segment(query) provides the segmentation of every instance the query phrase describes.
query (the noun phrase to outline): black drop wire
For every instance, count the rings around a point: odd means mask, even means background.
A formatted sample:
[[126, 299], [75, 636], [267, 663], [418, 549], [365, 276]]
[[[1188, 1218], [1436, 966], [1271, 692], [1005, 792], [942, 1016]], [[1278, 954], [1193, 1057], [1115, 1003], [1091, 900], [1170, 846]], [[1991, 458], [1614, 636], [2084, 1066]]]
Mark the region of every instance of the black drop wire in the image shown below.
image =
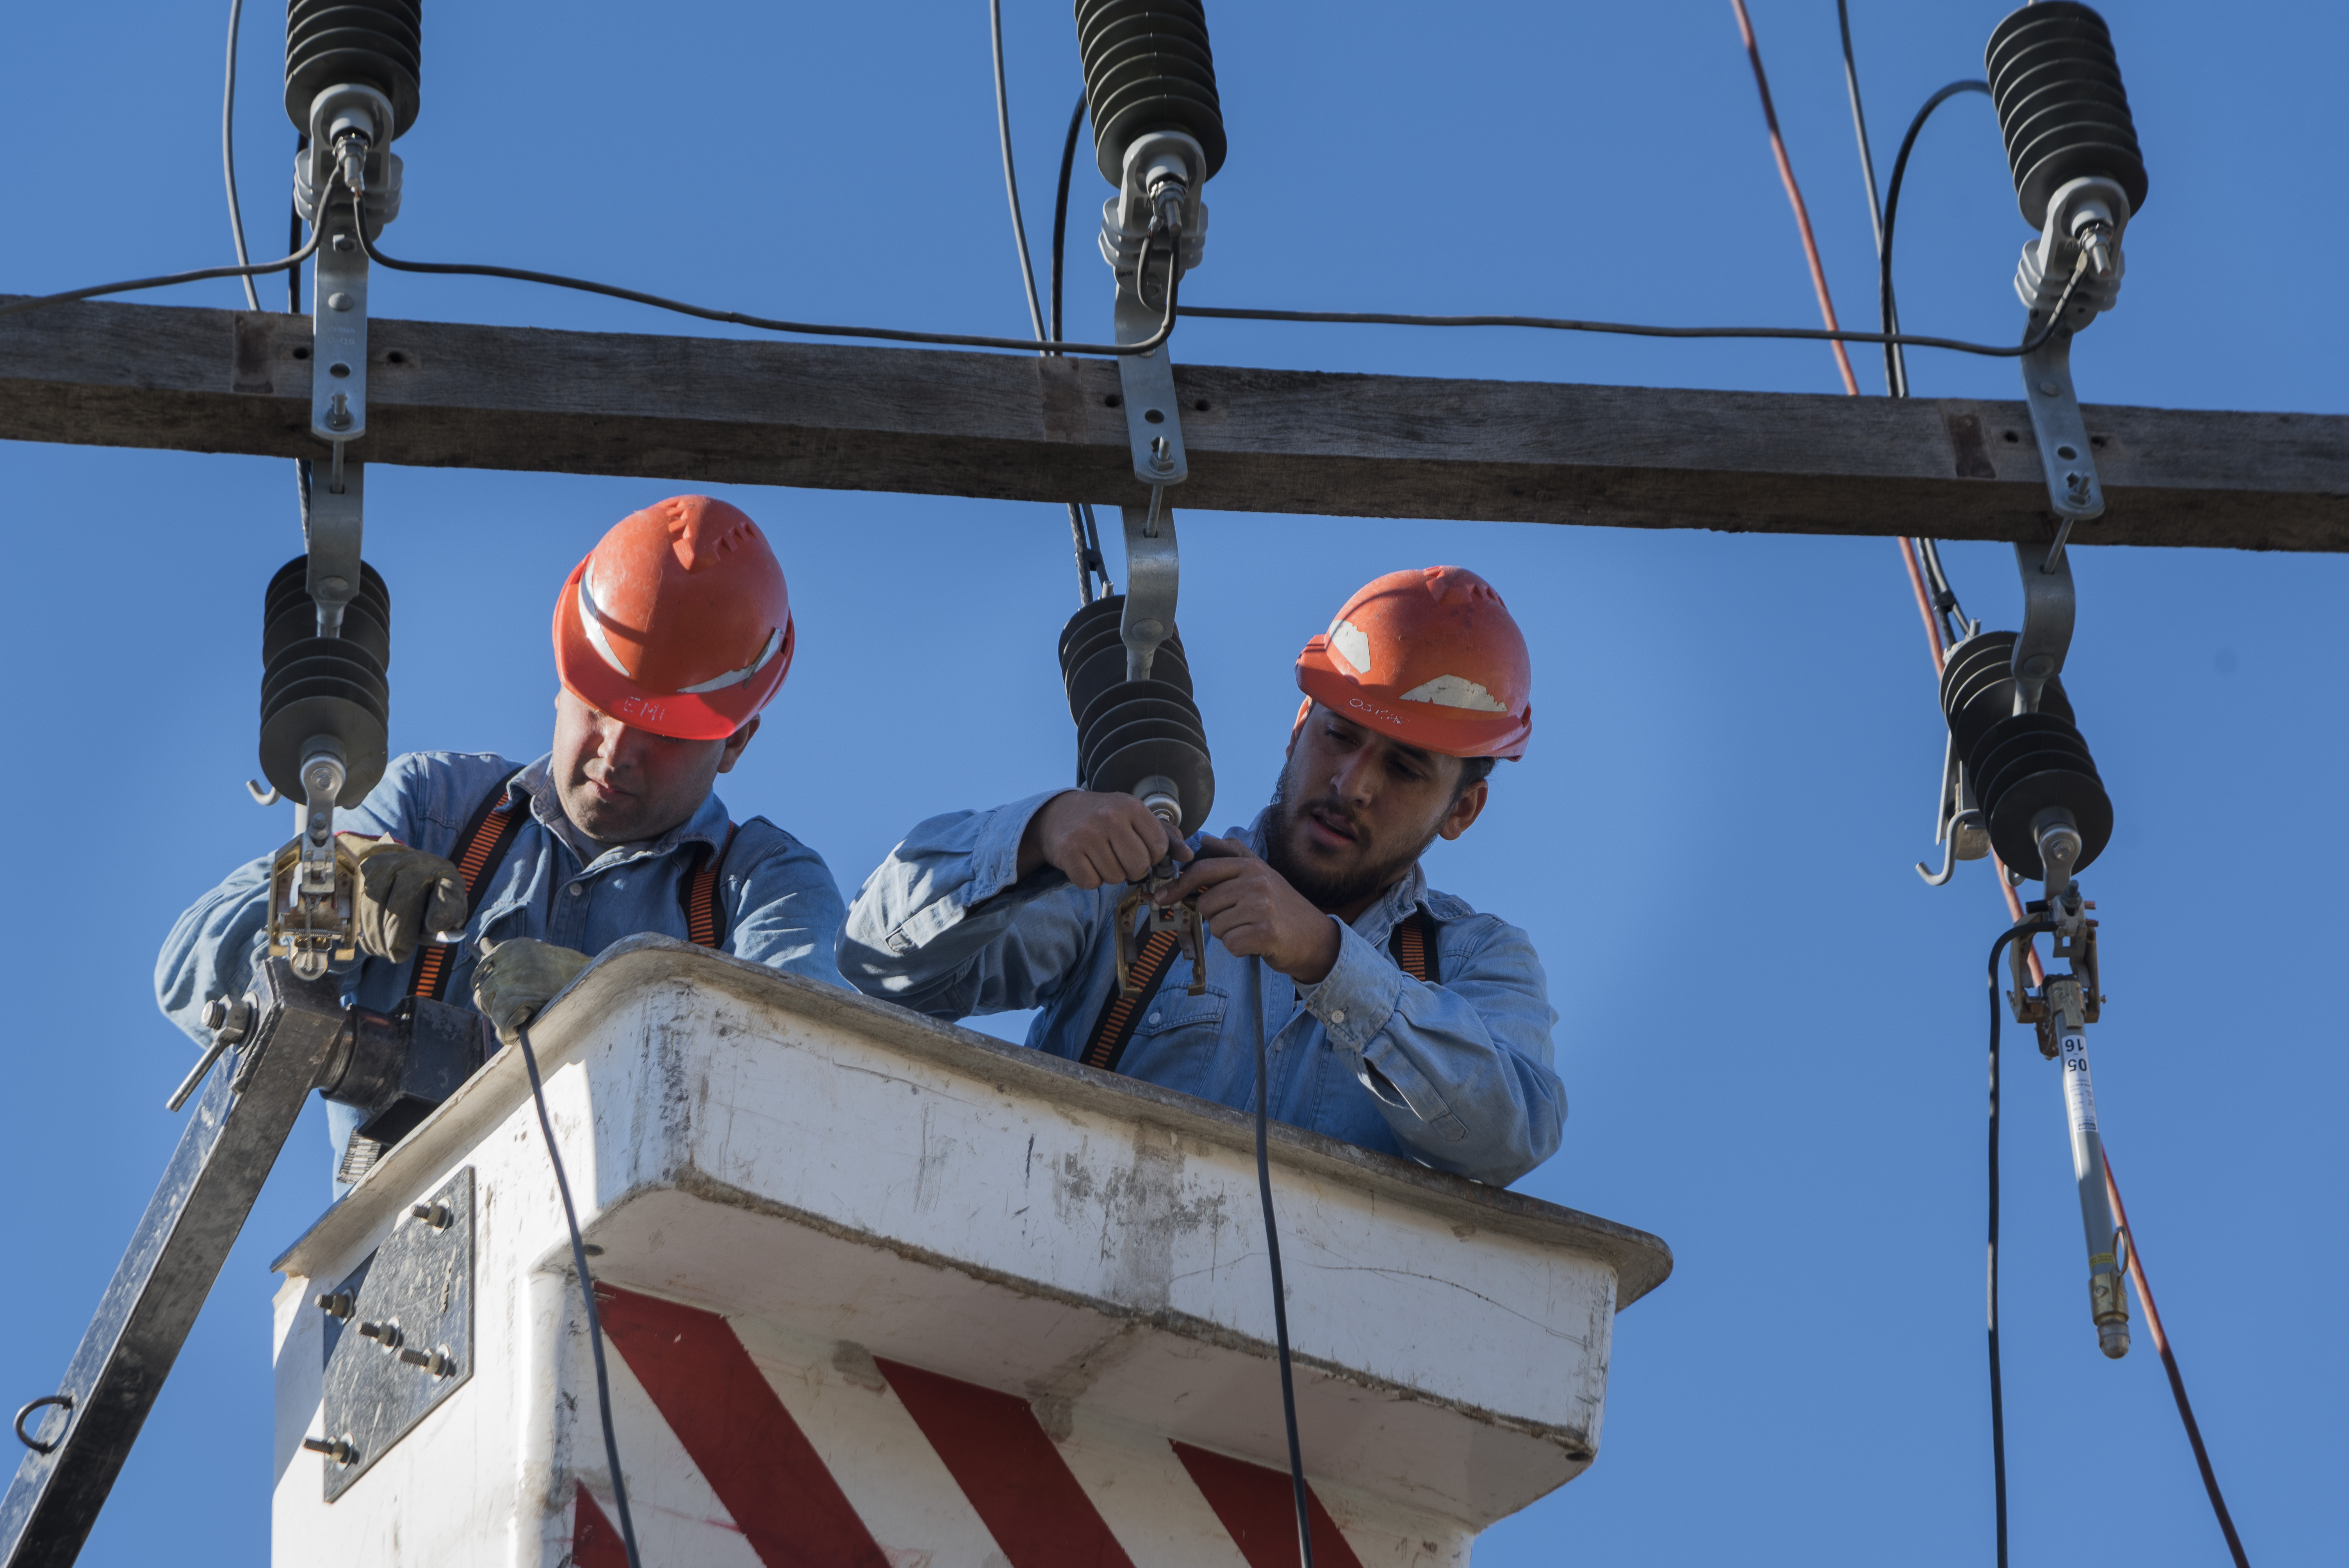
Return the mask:
[[13, 300], [0, 306], [0, 315], [18, 314], [47, 305], [220, 278], [247, 278], [295, 268], [316, 251], [319, 238], [315, 232], [310, 241], [290, 255], [267, 263], [200, 269]]
[[1001, 0], [989, 0], [993, 77], [1000, 154], [1014, 237], [1025, 290], [1025, 298], [1037, 340], [1046, 340], [1045, 325], [1019, 195], [1009, 119], [1008, 90], [1002, 33]]
[[593, 1277], [587, 1264], [584, 1240], [554, 1131], [539, 1070], [525, 1025], [516, 1025], [516, 1037], [527, 1072], [542, 1130], [562, 1202], [588, 1323], [603, 1438], [629, 1568], [642, 1568], [628, 1497], [617, 1450], [604, 1342]]
[[2041, 347], [2056, 331], [2056, 319], [2019, 346], [2002, 346], [1936, 336], [1829, 329], [1756, 326], [1671, 326], [1509, 315], [1439, 315], [1381, 312], [1326, 312], [1190, 305], [1178, 308], [1182, 318], [1447, 327], [1503, 327], [1681, 339], [1771, 339], [1878, 344], [1943, 349], [1987, 357], [2018, 358]]
[[[1883, 322], [1888, 383], [1893, 397], [1908, 397], [1909, 387], [1904, 357], [1899, 351], [1904, 342], [1897, 334], [1898, 313], [1892, 278], [1892, 263], [1897, 209], [1907, 164], [1920, 132], [1934, 110], [1949, 98], [1968, 92], [1991, 93], [1986, 80], [1962, 80], [1944, 86], [1927, 99], [1909, 126], [1895, 161], [1885, 197], [1879, 257], [1879, 287], [1880, 318]], [[2062, 315], [2060, 307], [2045, 329], [2016, 354], [2034, 350], [2051, 335]]]
[[1179, 278], [1176, 254], [1169, 252], [1167, 303], [1160, 326], [1151, 336], [1133, 344], [1093, 344], [794, 322], [705, 307], [632, 289], [541, 272], [485, 264], [419, 263], [390, 257], [365, 235], [363, 224], [354, 227], [362, 252], [374, 263], [395, 271], [441, 275], [475, 275], [526, 282], [620, 299], [702, 319], [784, 334], [845, 338], [868, 338], [924, 345], [1003, 349], [1055, 354], [1085, 354], [1120, 357], [1149, 355], [1166, 343], [1181, 313], [1175, 298]]
[[[1059, 340], [1062, 334], [1062, 304], [1068, 210], [1074, 157], [1089, 103], [1081, 88], [1066, 133], [1057, 181], [1050, 277], [1050, 328], [1051, 339]], [[1101, 550], [1097, 522], [1091, 503], [1068, 502], [1080, 580], [1081, 603], [1089, 604], [1094, 602], [1093, 579], [1098, 574], [1103, 596], [1114, 593]]]
[[[309, 540], [312, 469], [309, 459], [296, 459], [295, 463], [298, 503], [305, 551]], [[297, 266], [286, 271], [288, 314], [301, 315], [301, 271]], [[298, 249], [301, 243], [303, 222], [298, 204], [289, 200], [289, 251]], [[306, 132], [297, 136], [297, 158], [308, 149], [308, 138]]]
[[1265, 968], [1260, 955], [1251, 960], [1255, 969], [1256, 1119], [1255, 1139], [1257, 1174], [1271, 1280], [1274, 1317], [1284, 1415], [1302, 1568], [1314, 1568], [1308, 1488], [1303, 1470], [1285, 1305], [1285, 1292], [1268, 1163], [1268, 1069], [1263, 1012], [1266, 991]]
[[2000, 1078], [2002, 1024], [1999, 971], [2000, 958], [2010, 942], [2054, 929], [2052, 922], [2041, 919], [2018, 923], [2000, 934], [1992, 947], [1988, 963], [1990, 1020], [1988, 1085], [1987, 1335], [1994, 1491], [1996, 1557], [1998, 1568], [2008, 1568], [2007, 1506], [1998, 1307], [1998, 1252], [2000, 1230]]

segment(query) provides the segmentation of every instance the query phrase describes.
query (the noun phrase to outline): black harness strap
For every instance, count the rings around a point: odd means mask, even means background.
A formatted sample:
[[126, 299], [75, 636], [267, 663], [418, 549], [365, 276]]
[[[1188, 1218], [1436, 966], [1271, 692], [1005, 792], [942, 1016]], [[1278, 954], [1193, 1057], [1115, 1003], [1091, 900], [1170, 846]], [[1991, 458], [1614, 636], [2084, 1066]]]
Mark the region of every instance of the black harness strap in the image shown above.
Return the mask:
[[726, 933], [725, 909], [719, 894], [723, 868], [739, 829], [730, 821], [724, 843], [713, 855], [708, 843], [702, 844], [694, 868], [680, 881], [679, 900], [687, 922], [688, 941], [709, 948], [721, 947]]
[[[481, 802], [457, 841], [456, 864], [466, 892], [468, 923], [476, 903], [477, 894], [498, 869], [528, 813], [511, 795], [511, 786], [523, 769], [518, 769], [498, 784]], [[409, 995], [440, 1000], [457, 955], [456, 945], [433, 944], [420, 949]]]
[[1440, 964], [1436, 944], [1437, 923], [1423, 905], [1416, 907], [1411, 916], [1393, 926], [1389, 947], [1397, 965], [1409, 976], [1424, 984], [1440, 984]]

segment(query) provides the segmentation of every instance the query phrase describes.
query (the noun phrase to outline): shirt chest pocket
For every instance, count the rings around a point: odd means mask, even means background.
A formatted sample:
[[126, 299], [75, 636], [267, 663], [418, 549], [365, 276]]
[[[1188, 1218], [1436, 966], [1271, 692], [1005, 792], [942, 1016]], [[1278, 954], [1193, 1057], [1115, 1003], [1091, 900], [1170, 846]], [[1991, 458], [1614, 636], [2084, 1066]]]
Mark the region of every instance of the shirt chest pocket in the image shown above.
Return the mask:
[[1219, 1038], [1229, 1001], [1226, 994], [1211, 986], [1196, 996], [1188, 994], [1188, 964], [1179, 964], [1145, 1004], [1135, 1026], [1133, 1040], [1156, 1044], [1211, 1043]]

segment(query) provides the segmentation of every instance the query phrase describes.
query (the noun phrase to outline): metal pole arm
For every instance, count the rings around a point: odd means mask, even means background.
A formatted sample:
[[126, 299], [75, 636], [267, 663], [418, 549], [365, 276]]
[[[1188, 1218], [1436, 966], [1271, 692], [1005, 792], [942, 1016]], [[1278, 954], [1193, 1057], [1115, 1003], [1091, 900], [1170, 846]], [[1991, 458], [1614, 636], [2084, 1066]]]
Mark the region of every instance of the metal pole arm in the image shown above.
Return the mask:
[[75, 1561], [301, 1109], [345, 1028], [347, 1015], [333, 977], [303, 983], [280, 958], [255, 974], [254, 1023], [228, 1071], [214, 1071], [48, 1408], [26, 1424], [36, 1449], [25, 1457], [0, 1506], [0, 1568], [65, 1568]]

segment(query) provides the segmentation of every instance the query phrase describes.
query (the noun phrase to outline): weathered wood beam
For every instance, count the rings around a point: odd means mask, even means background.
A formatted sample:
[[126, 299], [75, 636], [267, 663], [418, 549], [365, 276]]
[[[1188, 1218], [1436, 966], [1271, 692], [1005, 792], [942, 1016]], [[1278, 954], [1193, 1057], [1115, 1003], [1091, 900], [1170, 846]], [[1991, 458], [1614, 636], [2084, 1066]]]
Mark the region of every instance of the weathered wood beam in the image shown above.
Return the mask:
[[[1839, 534], [2021, 540], [2045, 531], [2040, 459], [2021, 403], [1614, 387], [1178, 366], [1191, 477], [1169, 500], [1191, 509]], [[1053, 502], [1134, 500], [1115, 371], [1108, 362], [794, 342], [626, 335], [382, 320], [371, 327], [370, 433], [353, 453], [373, 462], [959, 495]], [[294, 457], [318, 452], [306, 434], [309, 325], [291, 315], [91, 302], [0, 317], [0, 438]], [[2349, 417], [2091, 407], [2086, 412], [2111, 511], [2078, 534], [2083, 542], [2336, 552], [2349, 550]]]

